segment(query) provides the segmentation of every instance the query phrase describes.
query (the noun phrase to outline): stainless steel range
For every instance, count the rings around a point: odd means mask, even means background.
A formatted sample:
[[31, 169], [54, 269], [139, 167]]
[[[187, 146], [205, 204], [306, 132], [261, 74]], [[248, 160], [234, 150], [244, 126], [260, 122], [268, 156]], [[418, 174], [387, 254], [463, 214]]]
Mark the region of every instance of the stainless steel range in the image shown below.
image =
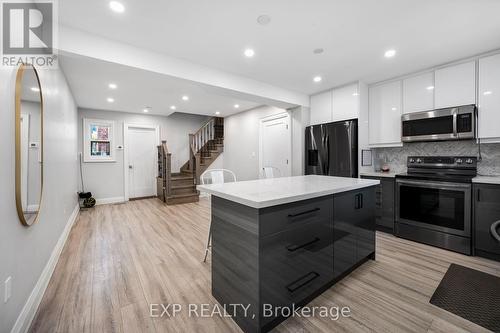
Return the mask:
[[397, 236], [440, 247], [470, 255], [472, 250], [471, 238], [472, 216], [472, 180], [477, 174], [477, 158], [465, 156], [451, 157], [410, 156], [407, 160], [407, 173], [396, 175], [396, 211], [395, 232]]

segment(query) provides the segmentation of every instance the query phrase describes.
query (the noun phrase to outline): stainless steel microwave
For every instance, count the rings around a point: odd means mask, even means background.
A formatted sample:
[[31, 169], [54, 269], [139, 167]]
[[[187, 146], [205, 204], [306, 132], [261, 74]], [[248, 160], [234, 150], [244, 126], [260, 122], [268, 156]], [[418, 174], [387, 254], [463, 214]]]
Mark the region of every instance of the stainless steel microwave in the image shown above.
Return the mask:
[[475, 105], [465, 105], [456, 107], [420, 112], [406, 114], [402, 115], [402, 142], [432, 141], [474, 139], [476, 136], [476, 109]]

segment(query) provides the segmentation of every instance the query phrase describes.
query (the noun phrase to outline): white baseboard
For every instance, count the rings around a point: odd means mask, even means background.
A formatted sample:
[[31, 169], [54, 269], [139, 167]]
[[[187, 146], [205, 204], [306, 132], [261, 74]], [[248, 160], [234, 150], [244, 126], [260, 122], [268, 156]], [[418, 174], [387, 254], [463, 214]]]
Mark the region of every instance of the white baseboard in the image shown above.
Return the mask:
[[55, 268], [72, 227], [77, 218], [79, 211], [79, 205], [77, 204], [69, 218], [64, 229], [57, 242], [47, 263], [42, 272], [35, 286], [17, 319], [10, 333], [23, 333], [27, 332], [35, 315]]
[[108, 198], [96, 199], [96, 205], [103, 205], [108, 204], [121, 203], [125, 202], [125, 198], [123, 197], [111, 197], [113, 198]]

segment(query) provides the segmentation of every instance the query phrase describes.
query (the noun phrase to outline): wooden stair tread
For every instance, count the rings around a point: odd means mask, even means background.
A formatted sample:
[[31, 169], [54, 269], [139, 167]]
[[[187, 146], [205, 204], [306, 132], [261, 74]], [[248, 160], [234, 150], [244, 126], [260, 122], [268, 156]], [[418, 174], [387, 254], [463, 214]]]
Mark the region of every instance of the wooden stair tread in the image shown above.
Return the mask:
[[181, 180], [191, 180], [194, 178], [191, 176], [172, 176], [171, 179], [172, 181]]
[[184, 194], [172, 194], [166, 197], [169, 198], [173, 198], [171, 199], [178, 198], [183, 198], [188, 197], [199, 196], [199, 191], [196, 191], [196, 192]]
[[172, 186], [171, 188], [172, 190], [179, 189], [194, 188], [197, 186], [195, 184], [189, 185], [182, 185]]

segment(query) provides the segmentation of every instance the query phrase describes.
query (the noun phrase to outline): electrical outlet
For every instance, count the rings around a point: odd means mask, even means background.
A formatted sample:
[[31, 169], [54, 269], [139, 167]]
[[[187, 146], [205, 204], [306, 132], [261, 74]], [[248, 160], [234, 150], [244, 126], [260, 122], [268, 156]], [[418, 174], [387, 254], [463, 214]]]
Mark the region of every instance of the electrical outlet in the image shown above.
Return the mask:
[[4, 285], [4, 303], [7, 303], [10, 298], [11, 298], [12, 292], [12, 279], [10, 276], [5, 280]]

